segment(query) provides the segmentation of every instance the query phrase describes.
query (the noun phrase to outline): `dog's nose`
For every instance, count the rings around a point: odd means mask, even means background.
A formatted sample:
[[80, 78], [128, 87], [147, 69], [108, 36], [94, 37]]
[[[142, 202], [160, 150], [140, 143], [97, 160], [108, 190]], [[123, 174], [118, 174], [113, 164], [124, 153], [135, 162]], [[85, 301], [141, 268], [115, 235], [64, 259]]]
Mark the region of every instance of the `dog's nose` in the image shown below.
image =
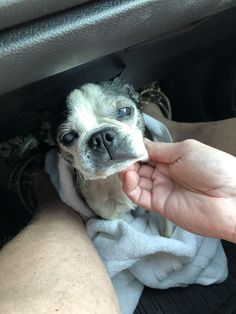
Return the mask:
[[100, 149], [104, 147], [104, 145], [107, 149], [114, 144], [114, 141], [116, 134], [111, 128], [105, 128], [103, 129], [98, 131], [93, 134], [92, 135], [89, 140], [88, 144], [90, 148], [95, 149]]

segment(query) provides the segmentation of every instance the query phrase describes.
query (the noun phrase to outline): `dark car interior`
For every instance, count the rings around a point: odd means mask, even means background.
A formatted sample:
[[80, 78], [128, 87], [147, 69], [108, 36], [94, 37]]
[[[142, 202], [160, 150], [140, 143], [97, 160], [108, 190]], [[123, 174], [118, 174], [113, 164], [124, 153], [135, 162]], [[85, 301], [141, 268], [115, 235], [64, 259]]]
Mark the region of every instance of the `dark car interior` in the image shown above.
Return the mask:
[[[62, 101], [70, 91], [86, 82], [99, 82], [112, 79], [122, 73], [123, 77], [138, 90], [145, 84], [155, 81], [159, 81], [161, 88], [170, 100], [173, 120], [184, 122], [215, 121], [236, 116], [236, 0], [177, 1], [165, 0], [67, 0], [33, 1], [27, 0], [11, 1], [0, 1], [0, 140], [4, 141], [34, 128], [25, 118], [27, 114], [40, 110], [55, 107]], [[174, 288], [166, 290], [157, 290], [145, 288], [135, 313], [139, 314], [170, 313], [236, 313], [236, 246], [227, 242], [223, 242], [228, 260], [229, 276], [224, 283], [206, 287], [194, 285], [184, 288]], [[20, 216], [16, 207], [15, 214], [9, 213], [7, 223], [1, 224], [1, 238], [15, 236], [22, 219], [27, 222], [30, 217]], [[3, 198], [3, 207], [9, 200]]]

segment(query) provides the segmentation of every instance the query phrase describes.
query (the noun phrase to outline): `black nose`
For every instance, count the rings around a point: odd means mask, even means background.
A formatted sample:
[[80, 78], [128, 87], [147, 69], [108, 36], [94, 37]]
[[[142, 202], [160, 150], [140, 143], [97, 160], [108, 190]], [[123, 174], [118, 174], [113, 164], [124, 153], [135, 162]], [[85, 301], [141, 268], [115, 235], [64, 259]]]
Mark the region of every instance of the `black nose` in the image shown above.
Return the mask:
[[107, 149], [114, 144], [116, 133], [110, 128], [105, 128], [103, 129], [98, 131], [93, 134], [92, 135], [89, 140], [88, 145], [90, 148], [95, 149], [102, 149], [107, 148]]

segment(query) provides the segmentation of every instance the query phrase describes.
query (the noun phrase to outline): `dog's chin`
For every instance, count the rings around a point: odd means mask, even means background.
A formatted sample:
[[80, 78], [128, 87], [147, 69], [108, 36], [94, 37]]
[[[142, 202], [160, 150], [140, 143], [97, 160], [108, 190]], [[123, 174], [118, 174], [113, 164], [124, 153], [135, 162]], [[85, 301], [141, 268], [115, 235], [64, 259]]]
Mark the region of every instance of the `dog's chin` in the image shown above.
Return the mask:
[[110, 176], [125, 170], [129, 167], [135, 163], [140, 161], [144, 162], [148, 160], [148, 154], [146, 150], [145, 153], [139, 157], [120, 161], [116, 160], [117, 161], [111, 160], [107, 162], [108, 163], [102, 165], [97, 169], [87, 169], [87, 171], [82, 171], [83, 176], [85, 180], [92, 180], [105, 179]]

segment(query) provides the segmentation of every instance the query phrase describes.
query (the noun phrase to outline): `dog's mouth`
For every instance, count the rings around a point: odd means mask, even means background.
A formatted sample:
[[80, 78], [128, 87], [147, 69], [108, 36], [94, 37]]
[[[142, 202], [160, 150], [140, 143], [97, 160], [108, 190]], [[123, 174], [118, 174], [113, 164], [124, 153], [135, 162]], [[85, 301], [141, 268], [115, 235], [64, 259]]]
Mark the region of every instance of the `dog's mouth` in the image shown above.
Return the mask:
[[[127, 150], [124, 150], [119, 147], [111, 149], [106, 147], [106, 149], [105, 147], [106, 153], [103, 154], [107, 156], [104, 158], [104, 164], [110, 165], [111, 164], [119, 163], [123, 163], [127, 161], [128, 160], [134, 160], [140, 157], [140, 156]], [[107, 160], [106, 158], [107, 157]]]
[[103, 137], [104, 138], [98, 136], [94, 138], [88, 142], [88, 149], [94, 160], [98, 159], [105, 163], [116, 162], [123, 162], [131, 159], [136, 159], [140, 157], [140, 153], [139, 149], [134, 149], [133, 144], [134, 146], [135, 139], [131, 140], [133, 139], [129, 136], [125, 135], [119, 135], [113, 131], [108, 130]]
[[78, 171], [80, 169], [84, 177], [89, 180], [94, 180], [100, 178], [104, 178], [124, 170], [136, 162], [147, 160], [148, 156], [144, 143], [142, 134], [138, 132], [129, 134], [122, 133], [113, 128], [105, 128], [92, 134], [86, 142], [84, 151], [81, 157], [81, 164], [78, 159]]
[[116, 173], [123, 171], [129, 167], [133, 164], [140, 161], [146, 161], [148, 158], [148, 154], [146, 151], [139, 155], [129, 154], [122, 154], [120, 151], [119, 154], [112, 157], [108, 158], [102, 162], [94, 164], [93, 167], [88, 170], [84, 173], [85, 178], [89, 180], [103, 179], [108, 177]]

